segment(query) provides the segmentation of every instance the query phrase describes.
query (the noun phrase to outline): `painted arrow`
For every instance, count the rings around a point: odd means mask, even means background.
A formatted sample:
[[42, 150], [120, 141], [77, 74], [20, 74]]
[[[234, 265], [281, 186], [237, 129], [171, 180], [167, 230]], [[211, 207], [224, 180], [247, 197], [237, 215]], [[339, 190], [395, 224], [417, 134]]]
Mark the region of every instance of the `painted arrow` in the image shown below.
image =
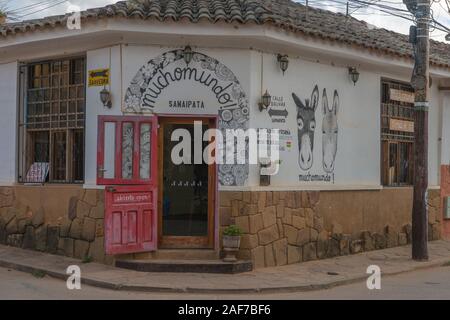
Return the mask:
[[268, 112], [270, 117], [274, 116], [278, 116], [287, 118], [288, 114], [288, 111], [286, 109], [280, 110], [274, 109], [270, 109]]

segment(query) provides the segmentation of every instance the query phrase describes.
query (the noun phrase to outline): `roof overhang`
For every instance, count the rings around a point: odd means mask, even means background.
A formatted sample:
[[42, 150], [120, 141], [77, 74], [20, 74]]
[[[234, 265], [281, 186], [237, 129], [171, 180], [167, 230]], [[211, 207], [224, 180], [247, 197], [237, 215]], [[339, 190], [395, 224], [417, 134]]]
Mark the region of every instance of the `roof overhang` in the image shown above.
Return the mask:
[[[116, 17], [114, 18], [90, 20], [82, 25], [81, 30], [70, 30], [62, 26], [54, 27], [33, 32], [19, 33], [0, 40], [0, 63], [19, 60], [28, 61], [80, 53], [104, 47], [121, 44], [154, 45], [173, 47], [179, 47], [189, 44], [193, 46], [219, 48], [250, 49], [276, 53], [281, 52], [315, 62], [346, 66], [355, 65], [376, 71], [388, 70], [393, 73], [410, 74], [414, 63], [411, 58], [381, 53], [383, 52], [358, 47], [335, 41], [324, 40], [286, 31], [269, 25], [216, 23], [212, 24], [208, 22], [192, 24], [186, 21], [163, 22]], [[433, 77], [440, 78], [450, 78], [450, 68], [444, 67], [432, 66], [430, 70]]]

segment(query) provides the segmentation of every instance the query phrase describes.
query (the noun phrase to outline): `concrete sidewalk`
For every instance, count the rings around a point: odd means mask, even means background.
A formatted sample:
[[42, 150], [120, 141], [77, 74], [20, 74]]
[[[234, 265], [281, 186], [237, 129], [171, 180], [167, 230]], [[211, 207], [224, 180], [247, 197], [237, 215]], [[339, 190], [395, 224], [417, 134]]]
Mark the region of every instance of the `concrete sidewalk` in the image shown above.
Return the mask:
[[265, 293], [307, 291], [324, 289], [339, 285], [367, 280], [366, 268], [370, 265], [377, 265], [381, 268], [382, 276], [391, 275], [427, 268], [450, 264], [450, 241], [441, 241], [429, 242], [430, 261], [424, 262], [415, 262], [410, 259], [411, 246], [407, 246], [369, 252], [356, 255], [338, 257], [331, 259], [314, 261], [280, 267], [261, 269], [251, 272], [233, 275], [184, 273], [145, 273], [117, 268], [95, 263], [82, 264], [80, 260], [10, 247], [0, 245], [0, 267], [4, 267], [32, 273], [39, 271], [56, 278], [67, 279], [66, 268], [70, 265], [79, 265], [82, 271], [82, 283], [99, 287], [118, 290], [153, 292], [227, 293]]

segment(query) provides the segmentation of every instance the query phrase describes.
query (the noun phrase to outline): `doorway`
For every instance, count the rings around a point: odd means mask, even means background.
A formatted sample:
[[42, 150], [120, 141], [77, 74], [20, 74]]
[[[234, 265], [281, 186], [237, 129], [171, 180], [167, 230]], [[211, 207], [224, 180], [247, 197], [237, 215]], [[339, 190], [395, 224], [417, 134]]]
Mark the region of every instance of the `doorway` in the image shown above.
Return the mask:
[[158, 193], [158, 243], [160, 248], [214, 248], [215, 212], [216, 182], [216, 165], [205, 161], [203, 152], [210, 143], [210, 139], [203, 139], [204, 135], [208, 135], [207, 129], [216, 128], [216, 117], [159, 117], [159, 123], [158, 136], [159, 140], [158, 147], [159, 188]]

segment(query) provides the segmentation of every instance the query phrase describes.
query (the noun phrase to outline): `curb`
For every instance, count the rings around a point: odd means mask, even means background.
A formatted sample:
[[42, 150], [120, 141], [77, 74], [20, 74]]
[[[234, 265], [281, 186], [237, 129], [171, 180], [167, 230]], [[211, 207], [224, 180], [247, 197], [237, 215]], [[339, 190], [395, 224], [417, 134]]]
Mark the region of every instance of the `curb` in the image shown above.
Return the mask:
[[[118, 291], [157, 293], [185, 293], [208, 294], [245, 294], [256, 293], [260, 294], [269, 293], [283, 293], [306, 292], [325, 290], [344, 285], [352, 284], [366, 280], [368, 276], [357, 276], [347, 279], [332, 281], [324, 283], [278, 287], [252, 288], [238, 288], [234, 289], [222, 288], [205, 288], [187, 287], [183, 288], [146, 286], [115, 283], [82, 276], [81, 283], [95, 287]], [[66, 273], [43, 268], [35, 267], [26, 264], [1, 260], [0, 258], [0, 267], [8, 268], [18, 271], [32, 274], [38, 272], [43, 273], [51, 277], [65, 281], [68, 278]], [[383, 276], [394, 276], [400, 274], [437, 267], [448, 266], [450, 263], [450, 259], [442, 259], [439, 261], [426, 263], [423, 265], [414, 266], [406, 270], [394, 271], [383, 273]]]

